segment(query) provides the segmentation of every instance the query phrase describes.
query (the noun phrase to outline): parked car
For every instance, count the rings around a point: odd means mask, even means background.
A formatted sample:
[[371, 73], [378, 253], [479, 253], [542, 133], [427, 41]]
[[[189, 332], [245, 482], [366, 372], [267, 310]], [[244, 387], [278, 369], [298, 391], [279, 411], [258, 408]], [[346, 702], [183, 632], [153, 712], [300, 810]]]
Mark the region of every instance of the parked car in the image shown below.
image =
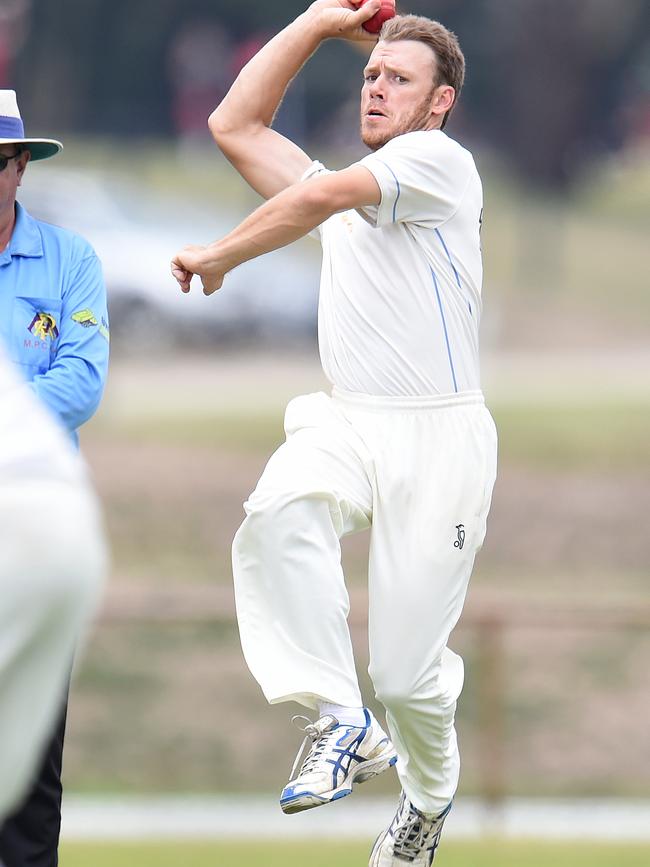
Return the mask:
[[199, 348], [202, 344], [246, 339], [283, 341], [292, 336], [313, 336], [316, 328], [319, 260], [305, 250], [288, 247], [241, 265], [228, 275], [221, 290], [210, 298], [203, 295], [198, 278], [189, 295], [182, 294], [170, 274], [169, 265], [173, 253], [187, 243], [207, 243], [226, 234], [238, 222], [237, 214], [207, 212], [204, 206], [195, 208], [169, 198], [161, 198], [144, 187], [136, 189], [131, 185], [109, 185], [97, 175], [48, 167], [30, 167], [18, 198], [34, 216], [77, 232], [91, 243], [102, 261], [108, 292], [112, 340], [121, 348], [148, 350], [178, 342]]

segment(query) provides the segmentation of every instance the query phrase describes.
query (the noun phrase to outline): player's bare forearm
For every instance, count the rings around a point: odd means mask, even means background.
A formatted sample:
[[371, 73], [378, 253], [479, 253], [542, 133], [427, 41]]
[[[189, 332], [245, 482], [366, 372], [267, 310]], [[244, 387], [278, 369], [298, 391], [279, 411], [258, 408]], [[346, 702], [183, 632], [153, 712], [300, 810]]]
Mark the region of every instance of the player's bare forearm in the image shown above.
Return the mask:
[[225, 273], [244, 262], [287, 245], [303, 237], [330, 216], [330, 208], [327, 202], [318, 196], [305, 195], [302, 189], [291, 187], [268, 202], [251, 215], [226, 237], [207, 248], [208, 260], [212, 253]]
[[202, 279], [204, 294], [211, 294], [221, 287], [225, 275], [240, 264], [298, 240], [330, 216], [329, 207], [321, 196], [305, 195], [304, 185], [299, 184], [288, 188], [268, 201], [249, 216], [234, 230], [222, 239], [206, 247], [187, 247], [176, 256], [172, 263], [172, 272], [184, 292], [189, 291], [192, 274], [198, 274]]
[[220, 288], [227, 273], [244, 262], [287, 245], [304, 236], [337, 212], [353, 208], [379, 204], [381, 196], [376, 180], [365, 167], [354, 166], [341, 172], [331, 173], [287, 188], [260, 207], [224, 238], [206, 247], [188, 246], [174, 257], [170, 270], [184, 292], [189, 292], [192, 275], [197, 274], [202, 278], [204, 293], [209, 295]]

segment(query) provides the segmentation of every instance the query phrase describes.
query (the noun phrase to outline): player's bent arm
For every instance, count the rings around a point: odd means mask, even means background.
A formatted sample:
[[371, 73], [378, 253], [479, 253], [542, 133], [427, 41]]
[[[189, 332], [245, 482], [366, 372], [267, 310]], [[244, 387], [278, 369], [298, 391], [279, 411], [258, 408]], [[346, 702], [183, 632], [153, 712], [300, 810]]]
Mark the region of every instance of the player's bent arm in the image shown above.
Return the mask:
[[296, 144], [270, 129], [273, 119], [289, 84], [323, 40], [335, 36], [356, 40], [373, 40], [372, 36], [361, 29], [361, 24], [379, 9], [379, 0], [372, 0], [361, 8], [357, 8], [361, 0], [316, 0], [310, 7], [266, 44], [242, 69], [225, 98], [209, 117], [208, 125], [213, 137], [224, 154], [249, 184], [266, 199], [298, 181], [310, 162], [309, 158]]
[[381, 198], [381, 191], [378, 183], [371, 171], [363, 166], [356, 165], [334, 172], [321, 173], [301, 184], [297, 192], [302, 192], [306, 200], [315, 209], [326, 215], [306, 231], [310, 231], [326, 219], [336, 213], [380, 204]]
[[264, 46], [242, 69], [224, 99], [209, 117], [208, 124], [212, 136], [223, 153], [254, 190], [267, 199], [299, 180], [310, 163], [309, 157], [293, 142], [271, 129], [273, 119], [289, 84], [320, 43], [321, 37], [312, 12], [308, 10], [285, 28]]
[[187, 247], [172, 260], [172, 273], [183, 291], [189, 291], [192, 275], [199, 274], [202, 280], [205, 294], [210, 294], [220, 288], [226, 273], [244, 262], [286, 245], [304, 236], [337, 212], [380, 204], [381, 192], [375, 177], [367, 168], [357, 165], [337, 172], [323, 173], [304, 182], [290, 186], [266, 202], [223, 239], [206, 247]]
[[287, 187], [299, 181], [302, 175], [311, 164], [311, 159], [301, 148], [277, 132], [262, 125], [252, 125], [247, 130], [230, 133], [213, 133], [215, 140], [226, 157], [239, 173], [256, 192], [264, 198], [269, 199]]

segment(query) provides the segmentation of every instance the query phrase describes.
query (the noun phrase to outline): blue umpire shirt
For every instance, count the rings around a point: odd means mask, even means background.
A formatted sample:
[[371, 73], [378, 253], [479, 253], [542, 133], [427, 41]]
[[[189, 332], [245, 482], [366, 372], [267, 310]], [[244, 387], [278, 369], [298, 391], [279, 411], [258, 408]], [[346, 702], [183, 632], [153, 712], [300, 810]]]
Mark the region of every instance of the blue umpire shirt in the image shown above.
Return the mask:
[[106, 293], [100, 262], [91, 246], [79, 236], [69, 231], [35, 219], [16, 202], [16, 220], [10, 243], [0, 254], [0, 332], [11, 358], [38, 396], [60, 420], [78, 444], [77, 428], [92, 416], [100, 402], [108, 369], [109, 333]]

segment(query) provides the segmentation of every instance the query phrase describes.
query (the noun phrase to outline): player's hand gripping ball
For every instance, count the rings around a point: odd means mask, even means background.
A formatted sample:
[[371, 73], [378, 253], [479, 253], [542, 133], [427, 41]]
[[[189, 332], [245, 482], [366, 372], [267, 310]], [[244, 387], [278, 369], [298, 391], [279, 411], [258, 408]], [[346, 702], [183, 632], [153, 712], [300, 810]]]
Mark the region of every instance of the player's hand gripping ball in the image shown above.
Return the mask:
[[[368, 32], [375, 34], [380, 32], [383, 23], [396, 15], [395, 0], [381, 0], [381, 6], [379, 11], [361, 26]], [[365, 5], [368, 0], [362, 0], [361, 6]]]

